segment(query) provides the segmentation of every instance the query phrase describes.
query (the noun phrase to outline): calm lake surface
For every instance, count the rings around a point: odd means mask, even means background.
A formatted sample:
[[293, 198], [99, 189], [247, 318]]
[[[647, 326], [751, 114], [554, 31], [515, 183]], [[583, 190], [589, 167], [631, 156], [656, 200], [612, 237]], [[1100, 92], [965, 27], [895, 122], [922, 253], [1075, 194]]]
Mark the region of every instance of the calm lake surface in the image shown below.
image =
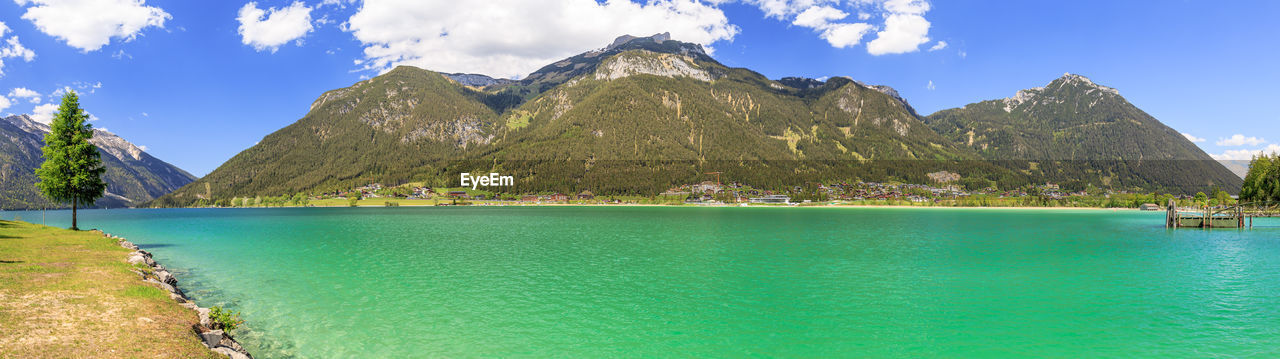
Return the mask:
[[[202, 306], [223, 305], [242, 312], [248, 326], [236, 335], [256, 357], [1004, 357], [1280, 357], [1280, 227], [1245, 230], [1165, 230], [1162, 212], [1067, 210], [990, 210], [980, 209], [507, 207], [503, 208], [351, 208], [92, 210], [81, 212], [81, 226], [126, 236], [179, 275], [181, 286]], [[48, 212], [47, 224], [67, 227], [69, 212]], [[24, 220], [40, 223], [40, 212], [21, 212]]]

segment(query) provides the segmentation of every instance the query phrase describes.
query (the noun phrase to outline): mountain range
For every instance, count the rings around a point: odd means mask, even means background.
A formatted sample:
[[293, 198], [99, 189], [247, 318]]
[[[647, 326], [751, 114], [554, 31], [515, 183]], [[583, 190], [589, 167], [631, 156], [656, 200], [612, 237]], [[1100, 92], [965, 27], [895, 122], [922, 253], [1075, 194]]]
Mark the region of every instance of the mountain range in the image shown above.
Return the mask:
[[152, 203], [159, 206], [188, 205], [201, 200], [340, 191], [373, 182], [388, 184], [419, 182], [434, 186], [457, 186], [459, 172], [513, 174], [517, 186], [498, 190], [516, 193], [593, 191], [597, 193], [654, 195], [672, 186], [709, 180], [707, 173], [720, 172], [725, 180], [772, 188], [828, 181], [875, 181], [930, 182], [929, 173], [947, 171], [959, 174], [964, 187], [1013, 187], [1050, 181], [1078, 190], [1090, 186], [1123, 190], [1192, 193], [1214, 187], [1236, 191], [1242, 181], [1186, 139], [1125, 100], [1118, 92], [1077, 75], [1067, 75], [1042, 88], [1023, 90], [1010, 99], [990, 100], [921, 117], [893, 88], [865, 84], [848, 78], [771, 80], [751, 70], [723, 66], [698, 46], [661, 34], [649, 37], [623, 36], [608, 46], [550, 64], [519, 80], [495, 79], [479, 74], [444, 74], [403, 65], [374, 78], [321, 94], [302, 119], [269, 135], [202, 178]]
[[[90, 142], [98, 147], [105, 170], [104, 179], [108, 185], [105, 196], [96, 202], [97, 207], [110, 208], [135, 206], [171, 192], [196, 180], [194, 176], [172, 165], [153, 157], [137, 146], [110, 132], [96, 128]], [[44, 145], [44, 137], [49, 131], [49, 125], [32, 120], [28, 115], [16, 115], [0, 119], [0, 209], [34, 209], [63, 207], [49, 202], [40, 194], [35, 184], [38, 180], [35, 175], [35, 170], [43, 161], [41, 149]]]

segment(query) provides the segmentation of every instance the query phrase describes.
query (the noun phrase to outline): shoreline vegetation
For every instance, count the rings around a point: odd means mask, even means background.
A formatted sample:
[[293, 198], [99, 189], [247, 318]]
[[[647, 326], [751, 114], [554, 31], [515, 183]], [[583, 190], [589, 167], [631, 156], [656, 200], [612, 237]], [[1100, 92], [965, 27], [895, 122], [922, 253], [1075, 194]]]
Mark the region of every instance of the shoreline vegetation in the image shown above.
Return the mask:
[[209, 317], [210, 310], [192, 304], [175, 286], [178, 280], [161, 265], [152, 260], [150, 254], [122, 238], [96, 231], [73, 231], [19, 221], [0, 220], [0, 328], [0, 357], [41, 357], [56, 353], [60, 356], [83, 358], [150, 357], [217, 358], [251, 358], [239, 345], [218, 330], [214, 337], [201, 329], [221, 325]]
[[1233, 204], [1238, 201], [1220, 187], [1211, 186], [1193, 195], [1152, 192], [1119, 191], [1089, 186], [1078, 188], [1049, 183], [1002, 189], [993, 187], [971, 188], [944, 181], [955, 177], [954, 172], [933, 173], [944, 180], [931, 185], [890, 182], [886, 183], [853, 181], [826, 183], [811, 182], [801, 185], [778, 188], [762, 188], [736, 182], [707, 181], [672, 187], [658, 194], [597, 194], [589, 190], [562, 192], [526, 192], [507, 186], [486, 188], [433, 186], [424, 182], [412, 182], [386, 186], [378, 183], [324, 192], [300, 192], [270, 196], [255, 195], [211, 199], [204, 197], [184, 205], [168, 202], [144, 203], [139, 207], [369, 207], [485, 205], [616, 205], [775, 206], [817, 206], [990, 207], [1111, 208], [1133, 208], [1163, 206], [1174, 200], [1185, 206], [1220, 206]]
[[300, 201], [276, 201], [261, 197], [244, 199], [241, 205], [205, 205], [176, 208], [288, 208], [311, 207], [392, 207], [467, 206], [521, 206], [528, 207], [551, 206], [632, 206], [665, 207], [771, 207], [896, 208], [980, 208], [1003, 209], [1138, 209], [1145, 204], [1155, 204], [1162, 207], [1172, 199], [1185, 206], [1215, 206], [1235, 204], [1236, 200], [1222, 192], [1216, 199], [1201, 195], [1193, 196], [1178, 196], [1154, 194], [1120, 194], [1109, 196], [1075, 196], [1056, 198], [1034, 197], [1004, 197], [949, 199], [910, 199], [906, 198], [877, 200], [794, 200], [788, 203], [759, 203], [711, 200], [705, 201], [690, 201], [678, 196], [655, 197], [623, 196], [598, 197], [591, 199], [548, 199], [556, 195], [543, 195], [541, 199], [475, 199], [444, 197], [421, 199], [385, 197], [362, 197], [354, 200], [342, 197], [310, 198]]

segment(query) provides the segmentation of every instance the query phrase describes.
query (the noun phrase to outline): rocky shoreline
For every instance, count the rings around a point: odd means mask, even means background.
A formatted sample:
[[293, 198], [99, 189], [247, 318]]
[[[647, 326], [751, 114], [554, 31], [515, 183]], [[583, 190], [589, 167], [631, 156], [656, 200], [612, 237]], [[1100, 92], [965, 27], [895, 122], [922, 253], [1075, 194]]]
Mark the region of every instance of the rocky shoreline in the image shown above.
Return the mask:
[[196, 312], [199, 318], [199, 323], [192, 325], [193, 333], [198, 336], [204, 345], [214, 352], [225, 355], [232, 359], [252, 359], [252, 357], [230, 334], [223, 330], [220, 323], [213, 321], [210, 316], [210, 308], [200, 308], [186, 296], [177, 286], [178, 280], [165, 267], [154, 260], [149, 252], [140, 249], [134, 244], [121, 237], [99, 231], [104, 237], [115, 239], [120, 246], [135, 251], [129, 254], [128, 260], [129, 264], [143, 264], [150, 267], [151, 271], [141, 270], [134, 270], [143, 281], [154, 284], [169, 293], [169, 297], [184, 307]]

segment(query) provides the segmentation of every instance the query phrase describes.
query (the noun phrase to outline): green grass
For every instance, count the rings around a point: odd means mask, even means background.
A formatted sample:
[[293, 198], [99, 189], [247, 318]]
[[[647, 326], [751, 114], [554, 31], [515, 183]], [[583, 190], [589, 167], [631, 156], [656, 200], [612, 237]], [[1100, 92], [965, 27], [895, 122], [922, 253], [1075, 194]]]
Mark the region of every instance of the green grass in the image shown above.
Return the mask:
[[164, 290], [148, 285], [137, 285], [139, 286], [127, 287], [123, 293], [123, 296], [129, 297], [159, 299], [167, 299], [168, 295]]
[[115, 241], [93, 232], [78, 232], [15, 221], [0, 221], [0, 358], [55, 357], [82, 358], [155, 357], [188, 358], [218, 358], [216, 354], [204, 347], [192, 332], [191, 327], [197, 320], [195, 313], [178, 305], [164, 291], [143, 282], [131, 270], [142, 269], [125, 261], [129, 250], [119, 247]]

